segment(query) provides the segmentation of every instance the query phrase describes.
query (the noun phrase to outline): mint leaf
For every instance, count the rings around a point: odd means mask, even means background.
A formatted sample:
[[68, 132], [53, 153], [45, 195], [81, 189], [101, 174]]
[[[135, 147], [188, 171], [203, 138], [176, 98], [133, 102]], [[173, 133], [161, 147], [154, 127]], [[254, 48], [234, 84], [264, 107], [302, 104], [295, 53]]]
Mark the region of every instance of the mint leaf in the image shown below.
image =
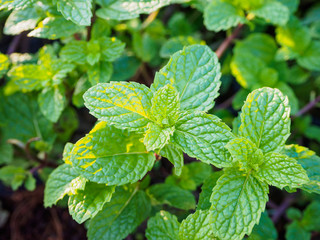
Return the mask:
[[210, 198], [212, 194], [212, 190], [216, 184], [217, 180], [222, 176], [223, 172], [224, 171], [217, 171], [219, 172], [215, 172], [208, 177], [204, 182], [201, 188], [201, 193], [200, 193], [198, 202], [197, 206], [197, 210], [208, 210], [211, 206]]
[[161, 150], [160, 155], [166, 158], [174, 165], [175, 169], [175, 174], [179, 176], [181, 174], [184, 163], [183, 152], [172, 144], [168, 144], [163, 148]]
[[65, 91], [63, 88], [59, 87], [54, 87], [56, 88], [45, 88], [38, 96], [38, 101], [40, 109], [43, 114], [46, 118], [52, 122], [57, 122], [65, 106], [66, 102]]
[[99, 39], [99, 42], [101, 50], [101, 60], [103, 61], [107, 61], [112, 62], [119, 58], [122, 54], [124, 50], [126, 44], [117, 39], [113, 37], [114, 38], [109, 38], [103, 37]]
[[10, 62], [8, 57], [7, 56], [7, 55], [0, 53], [0, 78], [2, 78], [5, 73], [6, 73], [9, 68]]
[[252, 13], [259, 17], [260, 17], [273, 24], [280, 25], [284, 25], [288, 22], [290, 13], [288, 8], [284, 5], [281, 3], [277, 1], [271, 1], [264, 3], [261, 7], [250, 12]]
[[76, 190], [85, 188], [86, 181], [83, 177], [79, 177], [79, 174], [75, 171], [73, 167], [67, 164], [63, 164], [54, 170], [50, 175], [46, 183], [44, 193], [44, 207], [50, 207], [67, 194], [75, 194]]
[[104, 183], [110, 185], [122, 185], [128, 183], [134, 183], [141, 179], [153, 166], [155, 159], [154, 154], [147, 152], [143, 144], [139, 140], [142, 136], [134, 133], [118, 129], [109, 125], [105, 122], [99, 122], [91, 131], [90, 133], [76, 143], [72, 151], [71, 162], [75, 169], [84, 177], [91, 181], [99, 183]]
[[212, 205], [210, 210], [212, 217], [211, 221], [213, 225], [213, 232], [220, 240], [229, 239], [241, 240], [245, 234], [250, 234], [253, 228], [259, 221], [261, 213], [264, 211], [266, 203], [268, 199], [268, 184], [258, 181], [254, 176], [230, 169], [230, 170], [225, 171], [224, 175], [218, 180], [216, 185], [213, 189], [211, 200]]
[[125, 238], [129, 234], [135, 230], [148, 216], [150, 212], [151, 208], [150, 201], [144, 192], [140, 191], [136, 188], [133, 190], [131, 186], [125, 187], [118, 187], [113, 195], [112, 200], [104, 205], [103, 209], [90, 221], [87, 235], [89, 240], [100, 239], [106, 239], [121, 240]]
[[249, 94], [242, 108], [241, 117], [241, 125], [239, 129], [239, 135], [249, 139], [259, 148], [265, 153], [272, 152], [281, 152], [284, 147], [285, 142], [290, 134], [290, 109], [287, 97], [284, 96], [279, 90], [265, 87], [255, 90]]
[[236, 26], [240, 23], [245, 23], [246, 21], [246, 17], [245, 19], [244, 12], [240, 9], [239, 9], [230, 3], [219, 0], [214, 0], [205, 8], [204, 15], [204, 23], [207, 29], [210, 30], [215, 31], [217, 32], [222, 30], [226, 30], [232, 27]]
[[301, 224], [306, 230], [311, 231], [320, 231], [320, 221], [318, 217], [320, 213], [320, 202], [318, 201], [314, 201], [309, 205], [308, 205], [304, 212], [303, 217], [301, 221]]
[[174, 131], [174, 127], [162, 128], [158, 125], [151, 122], [148, 124], [148, 128], [145, 134], [143, 141], [146, 147], [147, 151], [152, 151], [157, 149], [161, 150], [170, 140], [171, 136], [172, 136]]
[[199, 159], [204, 162], [215, 165], [217, 167], [227, 167], [232, 165], [227, 149], [225, 147], [226, 144], [233, 136], [228, 126], [220, 121], [218, 117], [200, 112], [186, 112], [175, 125], [175, 131], [172, 139], [175, 144], [186, 153], [190, 156]]
[[101, 61], [90, 67], [89, 68], [87, 73], [88, 75], [88, 79], [90, 82], [92, 86], [93, 86], [99, 83], [105, 83], [109, 82], [112, 75], [113, 69], [113, 67], [111, 63], [110, 62], [102, 61]]
[[140, 14], [148, 14], [157, 10], [157, 9], [170, 4], [171, 0], [155, 0], [151, 1], [147, 0], [118, 0], [104, 6], [100, 9], [97, 10], [96, 13], [98, 17], [106, 19], [125, 20], [131, 19], [139, 17]]
[[72, 217], [76, 221], [80, 224], [88, 219], [92, 218], [102, 209], [104, 204], [110, 201], [113, 193], [115, 189], [115, 186], [107, 186], [103, 184], [99, 184], [91, 182], [87, 182], [84, 189], [77, 190], [76, 194], [70, 196], [68, 203], [69, 212]]
[[66, 144], [63, 151], [63, 161], [67, 164], [72, 165], [71, 161], [70, 160], [72, 156], [72, 150], [74, 146], [74, 144], [68, 142], [67, 144], [66, 142]]
[[159, 124], [161, 126], [171, 126], [175, 124], [179, 117], [180, 109], [179, 93], [177, 91], [174, 87], [168, 84], [163, 87], [160, 88], [155, 92], [151, 101], [152, 103], [151, 112], [155, 122]]
[[318, 41], [314, 40], [316, 41], [312, 41], [308, 48], [298, 57], [297, 61], [299, 65], [303, 67], [312, 71], [320, 71], [320, 59], [319, 54], [320, 56], [320, 49], [319, 51], [320, 45], [320, 41]]
[[71, 0], [67, 1], [61, 0], [55, 0], [57, 4], [57, 8], [59, 12], [61, 12], [64, 17], [68, 20], [70, 20], [75, 23], [79, 25], [87, 26], [91, 25], [91, 20], [92, 14], [91, 10], [92, 4], [92, 0]]
[[81, 27], [72, 22], [67, 20], [61, 16], [51, 16], [44, 19], [40, 22], [38, 24], [35, 29], [31, 31], [28, 35], [29, 37], [46, 38], [52, 40], [70, 36], [75, 33], [81, 31]]
[[287, 240], [306, 239], [311, 239], [311, 233], [306, 230], [302, 227], [298, 221], [295, 221], [288, 225], [286, 234], [285, 236]]
[[183, 189], [175, 185], [174, 185], [162, 183], [160, 184], [155, 184], [151, 186], [151, 187], [147, 189], [147, 193], [150, 197], [153, 203], [157, 205], [162, 204], [167, 204], [170, 206], [181, 209], [186, 210], [194, 209], [196, 204], [194, 196], [191, 192]]
[[60, 56], [63, 60], [70, 62], [74, 62], [78, 64], [85, 64], [86, 62], [86, 42], [82, 41], [73, 41], [67, 44], [61, 49]]
[[214, 100], [218, 95], [218, 91], [221, 84], [220, 79], [220, 64], [218, 63], [218, 59], [214, 52], [207, 46], [197, 44], [186, 47], [172, 56], [166, 66], [165, 66], [156, 74], [154, 82], [151, 88], [154, 91], [168, 84], [172, 84], [176, 88], [180, 95], [180, 100], [181, 108], [186, 110], [191, 109], [205, 111], [207, 111], [214, 106]]
[[302, 187], [301, 186], [309, 181], [308, 177], [306, 173], [300, 164], [294, 159], [278, 153], [269, 153], [264, 156], [264, 163], [260, 167], [259, 171], [255, 175], [262, 181], [264, 181], [271, 185], [281, 188], [288, 186], [292, 188]]
[[143, 85], [133, 82], [114, 82], [112, 83], [99, 83], [88, 90], [84, 95], [85, 105], [89, 109], [91, 114], [99, 119], [99, 120], [106, 121], [110, 124], [114, 124], [116, 127], [125, 128], [136, 131], [142, 131], [146, 128], [148, 123], [151, 122], [151, 113], [150, 115], [152, 93], [150, 89]]
[[273, 240], [277, 240], [278, 238], [278, 234], [273, 222], [272, 221], [269, 217], [267, 211], [266, 211], [261, 214], [261, 218], [260, 219], [259, 224], [254, 227], [251, 234], [248, 238], [248, 240], [266, 240], [264, 239]]
[[179, 239], [179, 235], [178, 237], [180, 223], [178, 222], [177, 217], [173, 215], [168, 212], [162, 210], [162, 211], [158, 212], [154, 217], [150, 218], [148, 222], [148, 226], [146, 230], [146, 236], [148, 240], [174, 240]]
[[187, 240], [209, 240], [216, 239], [213, 234], [212, 228], [211, 226], [212, 224], [210, 220], [210, 215], [209, 210], [201, 211], [203, 210], [198, 210], [194, 213], [189, 215], [186, 219], [182, 221], [179, 230], [179, 235], [180, 239]]

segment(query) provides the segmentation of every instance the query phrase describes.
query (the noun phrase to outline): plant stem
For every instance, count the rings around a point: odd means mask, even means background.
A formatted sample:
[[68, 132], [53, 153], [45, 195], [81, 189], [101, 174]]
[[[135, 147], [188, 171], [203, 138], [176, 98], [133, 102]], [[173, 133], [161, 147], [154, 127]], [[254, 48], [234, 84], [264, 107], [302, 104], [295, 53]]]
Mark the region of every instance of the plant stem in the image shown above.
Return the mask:
[[274, 209], [275, 212], [273, 216], [272, 217], [272, 221], [275, 223], [277, 223], [290, 205], [294, 202], [296, 194], [294, 193], [295, 194], [290, 194], [277, 209]]
[[292, 119], [294, 119], [295, 118], [303, 115], [309, 111], [316, 106], [317, 103], [320, 102], [320, 96], [318, 96], [313, 100], [311, 101], [300, 110], [294, 115], [293, 114]]
[[16, 35], [11, 42], [9, 46], [7, 51], [7, 55], [9, 55], [15, 52], [18, 46], [22, 36], [21, 34], [17, 35]]
[[235, 38], [237, 38], [241, 31], [244, 25], [245, 24], [238, 24], [238, 25], [234, 30], [231, 35], [226, 38], [221, 44], [216, 51], [216, 54], [218, 58], [221, 58], [224, 53], [230, 45]]
[[159, 12], [159, 9], [155, 11], [150, 14], [145, 20], [142, 24], [142, 29], [144, 29], [150, 25], [156, 18]]

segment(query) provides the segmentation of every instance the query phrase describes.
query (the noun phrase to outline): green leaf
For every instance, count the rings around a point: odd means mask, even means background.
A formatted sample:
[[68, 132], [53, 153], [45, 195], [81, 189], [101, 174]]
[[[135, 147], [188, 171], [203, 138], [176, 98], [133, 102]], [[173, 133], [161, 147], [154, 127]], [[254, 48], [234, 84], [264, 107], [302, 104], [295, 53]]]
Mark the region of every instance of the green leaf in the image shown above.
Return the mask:
[[54, 170], [50, 175], [46, 183], [44, 193], [44, 207], [50, 207], [54, 204], [56, 204], [58, 200], [62, 199], [66, 194], [75, 194], [76, 190], [80, 190], [85, 188], [86, 180], [82, 177], [75, 171], [73, 167], [67, 164], [63, 164]]
[[41, 18], [38, 13], [38, 9], [39, 10], [37, 5], [33, 6], [35, 7], [29, 7], [22, 9], [12, 11], [5, 23], [5, 25], [3, 31], [6, 35], [17, 35], [21, 33], [22, 32], [35, 28], [37, 23], [40, 19]]
[[[26, 188], [31, 191], [34, 190], [35, 182], [33, 178], [30, 173], [21, 167], [17, 166], [8, 165], [1, 168], [0, 169], [0, 180], [4, 182], [7, 185], [11, 186], [11, 187], [14, 191], [18, 189], [24, 182]], [[33, 179], [33, 184], [29, 181], [31, 180], [32, 181]]]
[[70, 20], [75, 23], [79, 25], [87, 26], [91, 25], [91, 20], [92, 14], [91, 10], [92, 4], [92, 0], [71, 0], [67, 1], [61, 0], [55, 0], [57, 4], [57, 8], [59, 12], [61, 12], [64, 17], [68, 20]]
[[230, 169], [226, 171], [222, 177], [218, 180], [216, 185], [213, 189], [211, 200], [212, 205], [210, 210], [212, 216], [211, 220], [214, 234], [221, 240], [229, 239], [240, 240], [244, 237], [245, 234], [250, 234], [253, 228], [259, 221], [261, 213], [264, 211], [266, 203], [268, 199], [268, 184], [258, 181], [254, 176]]
[[289, 9], [290, 13], [292, 13], [296, 12], [297, 9], [299, 5], [299, 0], [276, 0], [281, 3]]
[[302, 166], [299, 164], [297, 162], [294, 158], [290, 158], [282, 154], [276, 153], [269, 153], [264, 156], [264, 163], [260, 167], [259, 171], [254, 175], [262, 181], [264, 181], [271, 185], [281, 188], [288, 186], [292, 188], [302, 187], [301, 186], [309, 181], [308, 177]]
[[279, 90], [265, 87], [255, 90], [249, 94], [242, 108], [241, 117], [241, 125], [239, 129], [239, 135], [249, 139], [259, 148], [265, 153], [272, 152], [281, 152], [287, 139], [290, 134], [290, 108], [288, 104], [288, 99]]
[[187, 240], [211, 240], [216, 239], [213, 234], [211, 226], [210, 218], [210, 214], [208, 210], [204, 211], [200, 210], [198, 210], [194, 213], [189, 215], [186, 219], [182, 221], [179, 230], [179, 235], [180, 239]]
[[86, 42], [84, 41], [73, 41], [67, 44], [61, 49], [60, 56], [63, 60], [70, 62], [74, 62], [78, 64], [85, 64], [86, 62]]
[[106, 19], [125, 20], [131, 19], [139, 17], [140, 14], [149, 14], [164, 6], [169, 5], [171, 1], [169, 0], [156, 0], [152, 1], [148, 0], [118, 0], [112, 2], [106, 6], [102, 7], [102, 8], [97, 10], [96, 13], [98, 17]]
[[215, 172], [205, 180], [201, 188], [201, 193], [200, 193], [198, 202], [197, 206], [197, 210], [208, 210], [211, 206], [210, 198], [212, 194], [212, 190], [216, 184], [217, 180], [222, 176], [223, 172], [224, 171], [217, 171], [219, 172]]
[[13, 156], [14, 150], [12, 145], [6, 142], [6, 139], [2, 137], [1, 133], [0, 136], [0, 164], [8, 164], [13, 160]]
[[176, 12], [174, 13], [168, 22], [168, 29], [172, 37], [173, 36], [177, 36], [179, 38], [180, 35], [181, 37], [191, 35], [193, 32], [193, 27], [190, 22], [188, 18], [185, 13], [176, 11], [178, 12]]
[[212, 164], [218, 167], [227, 167], [232, 165], [229, 153], [225, 147], [226, 144], [233, 136], [230, 129], [226, 124], [222, 123], [218, 117], [200, 112], [186, 112], [175, 125], [175, 131], [172, 140], [178, 147], [190, 156], [198, 159], [206, 163]]
[[77, 190], [76, 194], [69, 197], [68, 205], [70, 214], [73, 218], [76, 221], [80, 224], [89, 219], [94, 217], [103, 207], [105, 203], [110, 201], [113, 193], [115, 189], [115, 186], [107, 186], [103, 184], [99, 184], [91, 182], [87, 182], [83, 190]]
[[110, 185], [121, 185], [129, 183], [133, 183], [143, 178], [146, 173], [152, 168], [155, 160], [154, 154], [147, 152], [143, 144], [138, 140], [143, 136], [123, 130], [121, 130], [109, 125], [105, 122], [99, 122], [91, 131], [90, 133], [76, 143], [72, 151], [71, 162], [75, 169], [84, 177], [91, 181], [99, 183], [104, 183]]
[[299, 65], [309, 70], [314, 71], [320, 71], [320, 41], [315, 41], [317, 40], [311, 42], [311, 43], [305, 51], [298, 57], [297, 61]]
[[246, 17], [245, 19], [244, 12], [240, 9], [239, 9], [230, 3], [221, 1], [222, 0], [214, 0], [205, 8], [204, 15], [204, 23], [207, 29], [210, 30], [215, 31], [217, 32], [222, 30], [226, 30], [232, 27], [236, 26], [241, 23], [245, 23], [246, 21]]
[[180, 107], [179, 94], [175, 88], [172, 85], [168, 84], [163, 87], [160, 88], [155, 92], [151, 101], [152, 103], [151, 110], [152, 116], [155, 122], [159, 124], [161, 126], [171, 126], [175, 124], [179, 117], [180, 111]]
[[272, 24], [280, 25], [284, 25], [288, 22], [290, 13], [288, 8], [284, 5], [281, 3], [277, 1], [268, 1], [259, 8], [252, 11], [250, 12], [252, 13], [259, 17], [263, 18], [264, 19]]
[[171, 144], [167, 144], [164, 148], [161, 149], [160, 155], [166, 158], [174, 165], [175, 169], [175, 174], [179, 176], [181, 174], [183, 165], [184, 165], [184, 161], [183, 152], [179, 149], [175, 147], [175, 146]]
[[72, 162], [70, 160], [72, 156], [72, 152], [74, 145], [74, 144], [68, 142], [64, 147], [63, 154], [63, 161], [67, 164], [72, 165]]
[[261, 218], [260, 219], [259, 224], [254, 227], [251, 234], [248, 238], [248, 240], [276, 240], [278, 239], [278, 235], [277, 230], [274, 225], [272, 221], [269, 217], [267, 212], [266, 211], [261, 214]]
[[301, 221], [301, 225], [304, 226], [302, 227], [308, 231], [320, 231], [320, 220], [318, 216], [319, 216], [320, 212], [320, 203], [319, 201], [315, 201], [308, 205], [304, 212], [303, 217]]
[[307, 184], [305, 184], [300, 188], [305, 191], [310, 192], [314, 192], [320, 194], [320, 157], [316, 156], [315, 153], [307, 148], [297, 145], [287, 145], [289, 146], [285, 146], [285, 150], [284, 153], [290, 157], [295, 158], [298, 162], [305, 170], [310, 180]]
[[181, 108], [186, 110], [191, 109], [203, 111], [207, 111], [214, 106], [214, 100], [218, 95], [218, 91], [221, 84], [220, 79], [220, 65], [217, 57], [213, 51], [207, 46], [197, 44], [186, 47], [172, 56], [166, 66], [164, 67], [156, 74], [154, 84], [150, 87], [154, 91], [168, 84], [172, 84], [178, 91], [180, 95]]
[[148, 125], [148, 128], [145, 134], [143, 141], [146, 147], [147, 151], [161, 150], [165, 145], [169, 143], [170, 139], [173, 134], [174, 130], [174, 127], [162, 128], [158, 125], [154, 123], [150, 122]]
[[50, 79], [50, 74], [44, 67], [40, 65], [35, 65], [27, 64], [25, 65], [15, 66], [11, 68], [11, 69], [8, 73], [8, 75], [11, 81], [12, 81], [21, 89], [29, 91], [36, 90], [43, 88], [45, 85]]
[[40, 22], [38, 24], [36, 28], [29, 33], [28, 34], [29, 37], [46, 38], [52, 40], [58, 39], [61, 38], [68, 37], [77, 32], [81, 31], [82, 28], [72, 22], [67, 20], [61, 16], [51, 16], [44, 19]]
[[292, 58], [290, 55], [294, 56], [295, 57], [294, 53], [299, 54], [303, 54], [311, 42], [311, 36], [309, 30], [304, 26], [302, 24], [297, 18], [293, 17], [291, 17], [289, 21], [286, 25], [286, 26], [276, 28], [276, 39], [278, 43], [282, 46], [282, 51], [288, 52], [289, 54], [285, 55], [285, 60]]
[[127, 188], [118, 187], [112, 198], [110, 202], [105, 204], [102, 210], [90, 221], [87, 235], [89, 240], [108, 239], [117, 240], [121, 240], [127, 237], [127, 235], [134, 231], [148, 216], [150, 212], [151, 208], [150, 201], [144, 192], [134, 189], [126, 187]]
[[112, 62], [119, 58], [122, 54], [124, 50], [126, 44], [117, 39], [113, 37], [111, 38], [101, 37], [99, 40], [101, 51], [101, 60], [103, 61], [107, 61]]
[[113, 62], [113, 69], [114, 67], [112, 78], [111, 76], [111, 81], [125, 81], [129, 79], [134, 76], [139, 67], [141, 63], [140, 62], [136, 57], [132, 56], [128, 56], [124, 55], [125, 56], [122, 56]]
[[150, 187], [147, 191], [148, 194], [152, 200], [156, 205], [163, 204], [167, 204], [170, 206], [181, 209], [186, 210], [194, 209], [196, 204], [194, 196], [191, 192], [183, 189], [175, 185], [174, 185], [162, 183], [160, 184], [155, 184]]
[[65, 91], [64, 89], [59, 87], [54, 87], [56, 88], [45, 88], [38, 96], [38, 101], [40, 109], [43, 114], [46, 118], [52, 122], [57, 122], [65, 106], [66, 102]]
[[259, 169], [259, 165], [263, 162], [263, 154], [261, 150], [256, 147], [254, 143], [252, 143], [249, 139], [243, 138], [233, 138], [225, 147], [227, 148], [231, 155], [234, 161], [238, 163], [241, 171], [245, 170], [245, 171], [249, 172], [252, 170], [257, 170]]
[[4, 54], [0, 53], [0, 78], [2, 78], [5, 73], [6, 73], [9, 68], [10, 62], [8, 56]]
[[106, 121], [110, 124], [114, 124], [116, 127], [125, 128], [136, 131], [142, 131], [146, 128], [148, 123], [151, 122], [151, 113], [150, 115], [152, 93], [150, 89], [143, 85], [133, 82], [114, 82], [112, 83], [99, 83], [88, 90], [84, 95], [85, 105], [89, 109], [91, 114], [99, 119], [99, 120]]
[[311, 233], [306, 230], [300, 225], [298, 221], [294, 221], [287, 227], [287, 231], [285, 236], [286, 238], [286, 240], [307, 240], [311, 239]]
[[162, 211], [158, 212], [155, 216], [149, 219], [148, 224], [146, 231], [146, 238], [149, 240], [174, 240], [179, 239], [179, 235], [178, 237], [180, 223], [178, 221], [176, 216], [171, 214], [168, 212], [162, 210]]
[[92, 86], [93, 86], [99, 83], [105, 83], [109, 82], [112, 75], [113, 69], [113, 67], [111, 63], [110, 62], [102, 61], [101, 61], [92, 66], [88, 69], [88, 79], [90, 82]]
[[205, 42], [195, 38], [191, 36], [178, 36], [176, 37], [171, 38], [165, 42], [162, 46], [160, 50], [160, 56], [163, 58], [169, 58], [176, 52], [182, 50], [186, 46], [197, 44], [205, 45]]

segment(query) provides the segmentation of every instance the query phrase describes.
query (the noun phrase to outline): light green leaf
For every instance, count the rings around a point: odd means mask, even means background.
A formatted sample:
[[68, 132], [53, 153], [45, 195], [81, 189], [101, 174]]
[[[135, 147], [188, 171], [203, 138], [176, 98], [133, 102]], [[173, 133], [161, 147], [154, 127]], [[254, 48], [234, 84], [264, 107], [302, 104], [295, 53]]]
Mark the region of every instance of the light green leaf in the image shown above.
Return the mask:
[[280, 81], [272, 87], [279, 89], [284, 95], [288, 97], [290, 108], [291, 115], [294, 115], [299, 109], [299, 101], [292, 88], [287, 84], [284, 82]]
[[179, 149], [175, 147], [175, 146], [171, 144], [167, 144], [163, 149], [161, 149], [160, 155], [166, 158], [174, 165], [175, 169], [175, 174], [179, 176], [181, 174], [183, 165], [184, 165], [184, 161], [183, 152]]
[[298, 221], [295, 221], [288, 225], [286, 235], [285, 234], [286, 240], [307, 240], [311, 239], [311, 233], [306, 230], [302, 227]]
[[191, 36], [179, 36], [171, 38], [163, 44], [160, 50], [160, 56], [163, 58], [169, 58], [176, 52], [181, 50], [186, 46], [197, 44], [205, 45], [205, 42], [195, 38]]
[[15, 66], [11, 68], [11, 69], [8, 73], [10, 80], [14, 82], [21, 89], [29, 91], [41, 89], [50, 79], [50, 74], [44, 67], [40, 65], [35, 65], [27, 64], [25, 65]]
[[318, 216], [319, 216], [320, 212], [320, 202], [318, 201], [313, 201], [305, 210], [303, 216], [303, 217], [301, 221], [301, 225], [304, 226], [302, 227], [309, 231], [320, 231], [320, 220]]
[[166, 126], [171, 126], [175, 124], [179, 117], [180, 111], [180, 107], [179, 94], [175, 88], [172, 85], [168, 84], [160, 88], [155, 92], [151, 101], [152, 105], [151, 109], [152, 117], [156, 123], [157, 123], [161, 126], [168, 127]]
[[113, 69], [113, 67], [111, 63], [110, 62], [102, 61], [90, 67], [89, 68], [87, 74], [88, 72], [88, 79], [92, 85], [93, 86], [99, 83], [105, 83], [109, 82], [112, 75]]
[[106, 19], [125, 20], [131, 19], [139, 17], [140, 14], [149, 14], [152, 12], [156, 11], [157, 9], [170, 4], [171, 0], [152, 0], [154, 1], [146, 0], [117, 0], [108, 5], [103, 7], [100, 9], [98, 9], [96, 13], [98, 17]]
[[290, 109], [287, 98], [278, 89], [274, 89], [265, 87], [255, 90], [249, 94], [242, 108], [241, 119], [241, 125], [239, 129], [239, 135], [249, 139], [259, 148], [265, 153], [272, 152], [281, 152], [287, 139], [290, 134]]
[[215, 31], [217, 32], [222, 30], [226, 30], [232, 27], [236, 26], [241, 23], [245, 23], [246, 21], [246, 17], [245, 19], [244, 12], [240, 9], [239, 9], [230, 3], [221, 1], [222, 0], [214, 0], [205, 8], [204, 15], [204, 23], [207, 29], [210, 30]]
[[119, 58], [122, 54], [124, 50], [126, 44], [117, 39], [113, 37], [114, 38], [109, 38], [103, 37], [99, 39], [99, 40], [101, 51], [101, 60], [104, 61], [112, 62]]
[[278, 238], [278, 234], [273, 222], [272, 221], [269, 217], [267, 212], [266, 211], [261, 214], [261, 218], [260, 219], [259, 224], [254, 227], [251, 234], [248, 238], [248, 240], [277, 240]]
[[146, 230], [146, 238], [149, 240], [174, 240], [179, 239], [179, 235], [178, 237], [180, 223], [178, 221], [176, 216], [171, 214], [168, 212], [162, 210], [162, 211], [158, 212], [154, 217], [150, 218], [148, 222], [148, 226]]
[[160, 184], [156, 184], [152, 185], [148, 190], [147, 188], [147, 193], [150, 197], [155, 205], [163, 204], [167, 204], [170, 206], [181, 209], [186, 210], [194, 209], [196, 204], [194, 196], [191, 192], [183, 189], [175, 185], [174, 185], [162, 183]]
[[78, 64], [85, 64], [86, 62], [86, 42], [82, 41], [73, 41], [67, 44], [61, 49], [60, 56], [63, 60], [70, 62], [74, 62]]
[[69, 142], [67, 143], [66, 144], [64, 148], [63, 155], [63, 161], [67, 164], [72, 165], [72, 161], [71, 163], [70, 159], [72, 156], [72, 150], [74, 146], [75, 145]]
[[250, 12], [252, 13], [259, 17], [263, 18], [264, 19], [272, 24], [280, 25], [284, 25], [288, 22], [290, 13], [288, 8], [284, 5], [281, 3], [277, 1], [267, 1], [259, 8], [252, 11]]
[[291, 188], [295, 188], [300, 187], [304, 184], [308, 183], [309, 179], [305, 171], [302, 167], [294, 158], [290, 158], [285, 155], [277, 153], [269, 153], [264, 156], [264, 163], [260, 167], [255, 176], [261, 180], [259, 181], [264, 181], [271, 185], [281, 188], [288, 186]]
[[146, 147], [147, 151], [161, 150], [165, 145], [169, 143], [170, 139], [173, 134], [174, 130], [174, 127], [162, 128], [158, 125], [154, 123], [150, 122], [148, 125], [148, 128], [145, 134], [143, 141]]
[[232, 165], [229, 153], [225, 147], [226, 144], [233, 136], [230, 129], [226, 124], [222, 123], [218, 117], [200, 112], [186, 112], [175, 125], [175, 131], [172, 140], [178, 147], [190, 156], [198, 159], [206, 163], [212, 164], [218, 167], [227, 167]]
[[187, 240], [212, 240], [216, 239], [213, 234], [210, 219], [210, 214], [209, 210], [201, 211], [203, 210], [198, 210], [194, 213], [189, 215], [186, 219], [182, 221], [179, 230], [179, 235], [180, 239]]
[[91, 25], [91, 20], [92, 14], [91, 10], [92, 4], [92, 0], [70, 0], [66, 1], [62, 0], [56, 0], [57, 6], [58, 11], [61, 12], [64, 17], [68, 20], [70, 20], [79, 25], [87, 26]]
[[85, 188], [86, 180], [82, 177], [75, 171], [73, 167], [67, 164], [63, 164], [54, 170], [50, 175], [46, 183], [44, 193], [44, 207], [50, 207], [54, 204], [56, 204], [58, 200], [62, 199], [66, 194], [75, 194], [77, 190]]
[[5, 25], [3, 31], [6, 35], [17, 35], [21, 33], [22, 32], [35, 28], [37, 23], [40, 19], [41, 18], [38, 13], [37, 5], [34, 6], [12, 11], [5, 23]]
[[53, 40], [70, 36], [75, 33], [80, 31], [82, 28], [74, 23], [70, 21], [67, 20], [61, 16], [51, 16], [44, 19], [40, 22], [38, 24], [36, 28], [28, 34], [29, 37], [46, 38], [52, 40]]
[[[21, 167], [10, 165], [8, 165], [1, 168], [0, 169], [0, 180], [4, 183], [9, 186], [15, 191], [24, 183], [26, 188], [31, 191], [34, 190], [35, 183], [34, 179], [29, 172]], [[33, 184], [29, 181], [33, 181]]]
[[0, 53], [0, 78], [2, 78], [5, 73], [6, 73], [9, 68], [10, 62], [8, 56], [4, 54]]
[[249, 174], [244, 174], [241, 172], [230, 169], [218, 180], [216, 185], [213, 189], [211, 200], [212, 205], [210, 210], [212, 216], [211, 220], [214, 234], [221, 240], [241, 240], [245, 234], [250, 234], [253, 228], [259, 221], [261, 213], [264, 211], [266, 203], [268, 199], [268, 184], [258, 181], [256, 178]]
[[150, 212], [151, 208], [150, 201], [144, 192], [133, 189], [132, 190], [130, 186], [125, 188], [119, 187], [116, 190], [110, 202], [105, 204], [103, 209], [90, 221], [87, 235], [89, 240], [99, 240], [104, 239], [121, 240], [127, 237], [127, 235], [134, 231], [148, 216]]
[[45, 88], [38, 96], [38, 101], [40, 109], [43, 114], [46, 118], [52, 122], [57, 122], [65, 106], [66, 102], [65, 91], [64, 89], [59, 87], [54, 87], [56, 88]]
[[180, 97], [181, 109], [192, 109], [196, 110], [207, 111], [214, 106], [214, 100], [218, 95], [218, 91], [221, 84], [220, 79], [220, 65], [217, 57], [213, 51], [207, 46], [197, 44], [186, 47], [172, 56], [166, 66], [164, 67], [156, 74], [154, 84], [150, 87], [154, 92], [167, 84], [171, 84], [178, 90]]
[[243, 138], [233, 138], [226, 146], [226, 147], [230, 153], [234, 161], [238, 163], [239, 165], [240, 170], [243, 171], [249, 172], [253, 170], [257, 170], [259, 169], [259, 165], [263, 162], [263, 154], [261, 150], [256, 147], [254, 143], [252, 143], [249, 139]]
[[300, 0], [276, 0], [281, 3], [289, 9], [290, 13], [292, 13], [296, 12], [297, 8], [298, 8]]
[[89, 219], [94, 217], [103, 207], [105, 203], [110, 201], [113, 193], [115, 189], [115, 186], [107, 186], [103, 184], [99, 184], [91, 182], [87, 182], [83, 190], [77, 190], [76, 194], [69, 197], [68, 206], [70, 215], [72, 216], [74, 220], [80, 224]]
[[12, 161], [13, 157], [14, 150], [12, 145], [6, 142], [6, 139], [2, 137], [1, 133], [0, 136], [0, 164], [8, 164]]
[[152, 168], [155, 160], [154, 154], [147, 152], [143, 144], [138, 140], [143, 136], [123, 130], [121, 130], [109, 125], [105, 122], [99, 122], [91, 131], [90, 133], [76, 143], [72, 151], [71, 162], [75, 169], [84, 177], [91, 181], [99, 183], [104, 183], [110, 185], [121, 185], [129, 183], [133, 183], [143, 178], [146, 173]]
[[303, 53], [298, 57], [297, 61], [299, 65], [309, 70], [314, 71], [320, 71], [320, 41], [313, 40], [311, 43]]
[[198, 202], [197, 206], [197, 210], [208, 210], [211, 206], [210, 197], [211, 199], [212, 191], [213, 189], [216, 184], [217, 180], [222, 176], [223, 172], [224, 171], [217, 171], [219, 172], [215, 172], [205, 180], [201, 188], [201, 193], [200, 193]]
[[113, 82], [111, 83], [99, 83], [88, 90], [84, 95], [85, 105], [89, 109], [91, 114], [99, 119], [99, 120], [106, 121], [110, 124], [114, 124], [116, 127], [125, 128], [136, 131], [142, 131], [146, 128], [148, 123], [151, 122], [151, 113], [150, 115], [152, 93], [150, 89], [143, 85], [133, 82]]
[[154, 58], [158, 55], [159, 49], [160, 48], [158, 43], [157, 43], [156, 39], [149, 34], [148, 33], [142, 34], [138, 31], [133, 33], [133, 42], [132, 42], [135, 55], [143, 62], [149, 62], [151, 63]]

